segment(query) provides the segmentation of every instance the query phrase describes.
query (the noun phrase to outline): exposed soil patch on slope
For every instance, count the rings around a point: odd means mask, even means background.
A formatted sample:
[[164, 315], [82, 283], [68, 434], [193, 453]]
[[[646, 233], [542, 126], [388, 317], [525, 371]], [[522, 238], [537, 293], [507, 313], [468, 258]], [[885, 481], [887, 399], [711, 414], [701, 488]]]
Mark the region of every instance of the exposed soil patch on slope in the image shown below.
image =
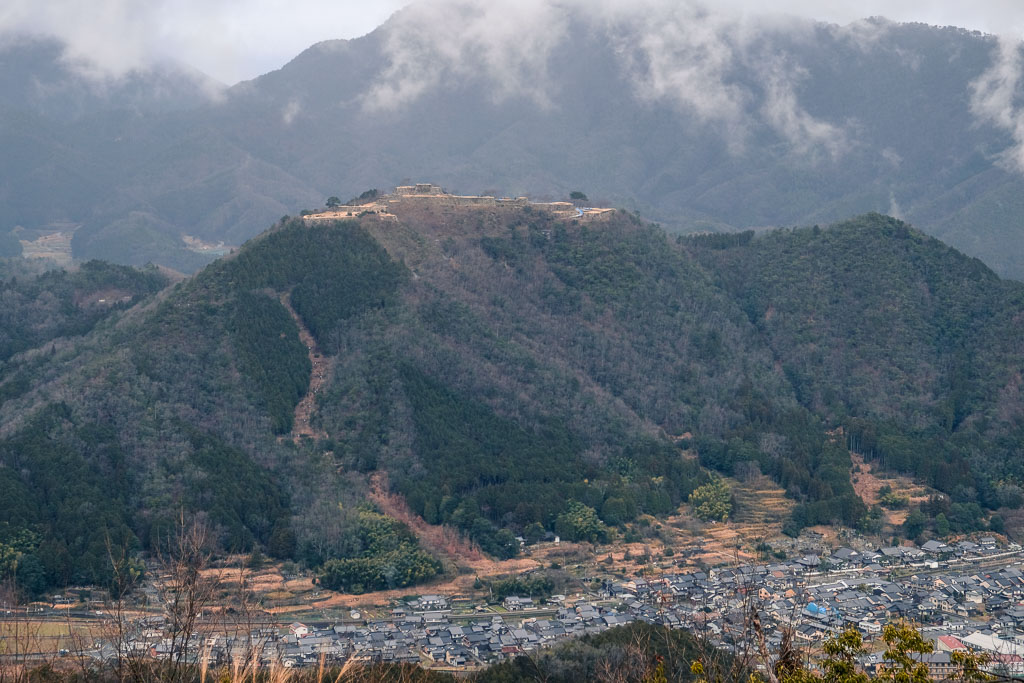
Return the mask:
[[321, 430], [314, 428], [311, 423], [311, 419], [316, 407], [316, 397], [333, 369], [334, 359], [326, 356], [322, 353], [312, 335], [301, 318], [291, 306], [289, 294], [281, 294], [280, 300], [297, 325], [300, 340], [307, 348], [312, 368], [309, 387], [305, 395], [296, 406], [295, 411], [291, 437], [297, 439], [306, 436], [314, 438], [326, 438], [326, 434]]
[[479, 547], [469, 541], [456, 530], [446, 526], [429, 524], [410, 509], [403, 497], [389, 490], [387, 476], [385, 472], [377, 472], [372, 477], [369, 497], [379, 506], [384, 513], [406, 524], [416, 535], [422, 546], [429, 551], [448, 560], [452, 565], [472, 569], [477, 575], [494, 575], [534, 569], [539, 566], [535, 560], [521, 558], [503, 561], [498, 561], [488, 558]]

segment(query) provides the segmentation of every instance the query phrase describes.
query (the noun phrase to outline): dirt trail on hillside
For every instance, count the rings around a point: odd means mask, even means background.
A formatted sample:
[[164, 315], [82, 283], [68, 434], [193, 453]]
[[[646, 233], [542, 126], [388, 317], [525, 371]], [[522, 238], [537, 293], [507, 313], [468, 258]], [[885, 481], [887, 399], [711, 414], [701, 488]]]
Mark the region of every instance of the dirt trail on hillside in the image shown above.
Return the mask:
[[293, 427], [290, 435], [293, 440], [304, 436], [323, 439], [327, 436], [323, 431], [313, 428], [311, 424], [311, 416], [315, 409], [316, 396], [322, 388], [333, 367], [334, 359], [325, 356], [320, 350], [315, 340], [301, 318], [291, 306], [289, 293], [281, 294], [280, 300], [295, 322], [298, 329], [300, 341], [306, 346], [312, 367], [310, 382], [306, 395], [300, 400], [295, 409]]
[[427, 550], [447, 558], [454, 565], [473, 569], [477, 575], [485, 576], [524, 571], [538, 567], [539, 563], [531, 559], [522, 558], [502, 561], [498, 561], [488, 558], [479, 547], [469, 541], [458, 532], [450, 527], [429, 524], [411, 510], [403, 497], [390, 491], [386, 472], [377, 472], [371, 478], [371, 486], [369, 496], [381, 509], [384, 513], [399, 520], [408, 526]]

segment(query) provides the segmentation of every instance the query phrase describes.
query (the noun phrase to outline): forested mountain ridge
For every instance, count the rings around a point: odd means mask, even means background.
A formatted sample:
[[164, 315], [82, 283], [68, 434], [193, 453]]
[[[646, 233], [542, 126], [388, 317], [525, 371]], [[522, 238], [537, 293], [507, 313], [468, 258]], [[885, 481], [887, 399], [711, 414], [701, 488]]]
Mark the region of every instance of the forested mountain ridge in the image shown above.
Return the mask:
[[[452, 525], [495, 557], [517, 553], [516, 534], [551, 530], [569, 539], [601, 541], [642, 514], [671, 514], [714, 469], [727, 474], [759, 470], [777, 480], [798, 503], [790, 527], [816, 523], [860, 524], [868, 509], [851, 488], [849, 445], [897, 469], [918, 473], [961, 502], [1019, 506], [1019, 406], [1021, 287], [896, 220], [874, 215], [824, 229], [677, 239], [623, 211], [593, 222], [562, 221], [535, 207], [498, 209], [397, 208], [396, 220], [373, 216], [322, 225], [289, 218], [205, 270], [47, 355], [30, 349], [7, 360], [0, 391], [17, 375], [25, 380], [0, 406], [0, 472], [11, 495], [0, 502], [0, 543], [37, 558], [39, 585], [104, 579], [109, 572], [108, 539], [129, 550], [156, 547], [181, 509], [206, 518], [221, 549], [263, 551], [321, 568], [324, 581], [350, 590], [399, 585], [433, 575], [440, 566], [396, 523], [365, 504], [371, 473], [385, 470], [393, 487], [426, 522]], [[290, 439], [292, 412], [309, 384], [311, 365], [283, 295], [334, 365], [317, 397], [312, 422], [325, 439]], [[79, 471], [73, 486], [60, 475]]]
[[[721, 248], [696, 247], [694, 254], [717, 273], [720, 281], [737, 299], [782, 364], [801, 403], [835, 424], [845, 424], [853, 447], [878, 457], [890, 468], [913, 473], [962, 502], [975, 501], [997, 508], [1001, 490], [1022, 481], [1021, 445], [1024, 404], [1020, 391], [1022, 355], [1024, 351], [1024, 285], [1001, 280], [977, 259], [968, 258], [899, 221], [874, 214], [824, 230], [816, 227], [770, 233], [758, 240], [749, 234], [715, 245]], [[693, 245], [714, 243], [695, 237]]]
[[56, 352], [56, 345], [70, 343], [65, 339], [84, 335], [101, 323], [166, 286], [168, 280], [155, 269], [138, 270], [97, 261], [90, 261], [69, 272], [61, 269], [38, 274], [30, 271], [0, 279], [0, 403], [29, 390], [30, 381], [24, 366], [38, 365], [47, 362], [39, 352], [32, 361], [13, 366], [8, 363], [12, 356], [24, 351], [45, 349], [48, 343], [50, 355]]
[[[867, 211], [894, 213], [987, 263], [1005, 277], [1024, 278], [1024, 243], [1019, 226], [1023, 180], [1011, 161], [1018, 144], [1001, 121], [1016, 120], [1017, 110], [994, 112], [988, 106], [1003, 52], [995, 37], [959, 29], [871, 20], [842, 27], [779, 19], [745, 25], [714, 13], [692, 16], [676, 3], [662, 3], [608, 17], [602, 7], [543, 2], [543, 21], [499, 16], [503, 4], [475, 13], [441, 0], [414, 4], [364, 38], [315, 44], [280, 69], [204, 98], [202, 84], [167, 73], [136, 75], [107, 99], [62, 63], [59, 46], [21, 41], [0, 48], [0, 83], [11, 84], [0, 129], [5, 155], [0, 183], [0, 239], [18, 225], [32, 231], [59, 222], [75, 223], [74, 255], [142, 265], [150, 261], [191, 273], [210, 259], [186, 247], [184, 236], [238, 245], [284, 214], [318, 206], [326, 196], [348, 194], [368, 185], [391, 187], [409, 176], [434, 180], [455, 191], [539, 196], [583, 188], [591, 197], [636, 210], [676, 231], [721, 230], [829, 222]], [[508, 26], [507, 34], [491, 36], [492, 25]]]

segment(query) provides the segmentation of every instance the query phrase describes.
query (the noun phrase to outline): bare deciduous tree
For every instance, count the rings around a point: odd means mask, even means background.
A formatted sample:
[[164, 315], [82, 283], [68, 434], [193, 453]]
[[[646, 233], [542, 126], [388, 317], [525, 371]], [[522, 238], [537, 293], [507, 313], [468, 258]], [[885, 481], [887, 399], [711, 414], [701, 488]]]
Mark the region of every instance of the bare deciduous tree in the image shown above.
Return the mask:
[[169, 645], [168, 666], [163, 669], [166, 682], [174, 683], [185, 678], [188, 664], [198, 661], [202, 653], [197, 627], [202, 614], [212, 601], [217, 580], [203, 573], [209, 568], [210, 554], [206, 527], [198, 519], [187, 520], [182, 511], [173, 535], [157, 543], [156, 559], [162, 575]]

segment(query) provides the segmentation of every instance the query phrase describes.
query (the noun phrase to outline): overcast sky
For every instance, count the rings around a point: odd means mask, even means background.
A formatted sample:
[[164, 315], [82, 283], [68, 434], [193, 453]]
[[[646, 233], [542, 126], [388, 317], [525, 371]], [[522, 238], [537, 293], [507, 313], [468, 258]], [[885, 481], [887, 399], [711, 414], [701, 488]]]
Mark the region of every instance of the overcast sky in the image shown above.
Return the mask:
[[[355, 37], [369, 33], [408, 1], [404, 0], [6, 0], [0, 4], [0, 29], [1, 33], [30, 32], [56, 35], [70, 44], [75, 55], [88, 57], [115, 74], [168, 56], [183, 61], [230, 85], [280, 67], [311, 44], [326, 39]], [[728, 6], [742, 12], [772, 10], [843, 24], [870, 15], [881, 15], [897, 21], [920, 21], [932, 24], [961, 26], [1020, 38], [1024, 36], [1024, 0], [855, 0], [777, 0], [767, 3], [757, 0], [714, 0], [712, 7]]]

